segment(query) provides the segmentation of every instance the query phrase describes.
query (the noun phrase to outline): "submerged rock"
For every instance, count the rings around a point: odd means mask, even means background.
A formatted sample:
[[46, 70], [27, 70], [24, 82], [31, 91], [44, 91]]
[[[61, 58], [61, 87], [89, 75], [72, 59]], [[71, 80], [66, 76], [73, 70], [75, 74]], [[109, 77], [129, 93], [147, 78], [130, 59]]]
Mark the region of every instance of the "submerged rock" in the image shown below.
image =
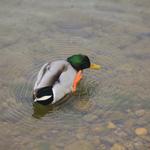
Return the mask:
[[136, 128], [135, 130], [135, 134], [139, 136], [146, 135], [148, 134], [148, 132], [146, 128]]
[[126, 150], [126, 149], [123, 145], [116, 143], [111, 147], [111, 150]]
[[133, 140], [134, 149], [139, 150], [148, 150], [144, 147], [146, 146], [143, 142], [139, 137], [135, 137]]
[[138, 110], [134, 113], [139, 117], [140, 117], [144, 115], [145, 114], [145, 110], [141, 109], [139, 110]]
[[116, 127], [116, 125], [112, 122], [108, 122], [107, 128], [111, 129], [115, 129]]
[[118, 137], [124, 139], [122, 138], [128, 137], [128, 134], [123, 130], [121, 129], [123, 128], [117, 128], [114, 132]]

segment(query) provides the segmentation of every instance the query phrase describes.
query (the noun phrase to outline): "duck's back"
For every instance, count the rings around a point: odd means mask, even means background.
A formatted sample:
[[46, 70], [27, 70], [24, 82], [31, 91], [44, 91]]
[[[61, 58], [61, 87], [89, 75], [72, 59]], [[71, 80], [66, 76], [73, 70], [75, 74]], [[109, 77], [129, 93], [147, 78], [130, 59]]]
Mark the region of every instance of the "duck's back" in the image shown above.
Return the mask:
[[73, 83], [74, 80], [77, 72], [76, 71], [71, 65], [71, 64], [64, 60], [58, 60], [56, 61], [52, 61], [54, 62], [44, 64], [40, 70], [37, 77], [37, 81], [35, 83], [34, 90], [35, 92], [44, 87], [46, 87], [51, 86], [52, 88], [53, 93], [54, 97], [53, 103], [57, 102], [59, 100], [65, 96], [67, 94], [71, 92]]
[[62, 72], [57, 82], [55, 82], [54, 86], [53, 84], [53, 88], [54, 98], [55, 96], [54, 101], [53, 103], [57, 102], [59, 100], [65, 96], [67, 94], [71, 92], [73, 83], [77, 72], [76, 71], [67, 61], [66, 64], [67, 62], [65, 70]]

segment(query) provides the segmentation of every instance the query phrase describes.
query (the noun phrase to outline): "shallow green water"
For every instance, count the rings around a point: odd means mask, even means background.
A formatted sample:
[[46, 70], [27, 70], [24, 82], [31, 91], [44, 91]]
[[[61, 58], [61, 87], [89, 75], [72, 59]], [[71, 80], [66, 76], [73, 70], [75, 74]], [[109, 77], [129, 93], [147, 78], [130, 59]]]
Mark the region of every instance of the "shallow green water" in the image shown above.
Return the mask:
[[[150, 0], [107, 0], [107, 2], [103, 0], [69, 0], [42, 0], [10, 0], [1, 0], [0, 3], [0, 146], [2, 150], [14, 149], [23, 150], [31, 149], [36, 150], [59, 150], [63, 149], [68, 150], [110, 150], [122, 150], [126, 149], [131, 150], [146, 150], [150, 149], [150, 54]], [[71, 55], [78, 53], [88, 54], [92, 61], [102, 65], [101, 71], [94, 71], [86, 70], [84, 73], [84, 80], [81, 82], [77, 93], [68, 98], [66, 102], [52, 108], [48, 107], [32, 106], [32, 88], [38, 71], [45, 62], [62, 58], [66, 58]], [[134, 132], [138, 128], [143, 128], [148, 132], [138, 135]]]

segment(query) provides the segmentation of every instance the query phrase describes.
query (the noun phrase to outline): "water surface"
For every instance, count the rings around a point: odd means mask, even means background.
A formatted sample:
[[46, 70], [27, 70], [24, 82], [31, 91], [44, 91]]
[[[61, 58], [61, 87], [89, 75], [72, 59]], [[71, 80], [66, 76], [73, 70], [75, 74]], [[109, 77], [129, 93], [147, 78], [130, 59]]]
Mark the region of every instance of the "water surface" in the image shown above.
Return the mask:
[[[150, 9], [150, 0], [106, 0], [108, 1], [100, 0], [65, 0], [31, 0], [1, 0], [0, 3], [0, 114], [0, 147], [4, 150], [12, 149], [25, 150], [29, 149], [42, 150], [59, 150], [63, 149], [68, 150], [80, 149], [93, 150], [114, 150], [118, 148], [133, 150], [146, 150], [150, 149], [150, 69]], [[101, 71], [94, 71], [88, 70], [84, 71], [84, 79], [80, 84], [77, 93], [68, 98], [65, 103], [54, 107], [33, 106], [32, 101], [32, 90], [36, 76], [40, 68], [45, 62], [60, 59], [65, 59], [69, 56], [78, 53], [88, 54], [92, 61], [102, 65]], [[148, 132], [138, 135], [134, 131], [139, 128], [143, 128]]]

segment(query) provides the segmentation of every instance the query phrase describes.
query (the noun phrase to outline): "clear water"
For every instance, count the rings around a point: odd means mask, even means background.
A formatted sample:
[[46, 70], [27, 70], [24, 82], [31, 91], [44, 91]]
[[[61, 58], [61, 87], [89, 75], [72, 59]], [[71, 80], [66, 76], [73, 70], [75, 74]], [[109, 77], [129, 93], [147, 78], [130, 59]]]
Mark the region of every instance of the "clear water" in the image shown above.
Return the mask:
[[[150, 66], [150, 0], [91, 0], [31, 0], [1, 0], [0, 3], [0, 146], [2, 150], [14, 149], [23, 150], [31, 149], [36, 150], [58, 150], [62, 149], [69, 150], [79, 149], [94, 150], [113, 150], [118, 148], [133, 150], [150, 150]], [[77, 93], [72, 96], [63, 104], [53, 107], [32, 106], [32, 89], [37, 73], [42, 65], [48, 61], [65, 58], [76, 53], [88, 54], [92, 61], [102, 65], [101, 71], [94, 71], [88, 70], [84, 71], [84, 80], [81, 82]], [[135, 129], [140, 127], [145, 128], [149, 133], [140, 136], [135, 133]], [[111, 121], [113, 126], [109, 127]]]

